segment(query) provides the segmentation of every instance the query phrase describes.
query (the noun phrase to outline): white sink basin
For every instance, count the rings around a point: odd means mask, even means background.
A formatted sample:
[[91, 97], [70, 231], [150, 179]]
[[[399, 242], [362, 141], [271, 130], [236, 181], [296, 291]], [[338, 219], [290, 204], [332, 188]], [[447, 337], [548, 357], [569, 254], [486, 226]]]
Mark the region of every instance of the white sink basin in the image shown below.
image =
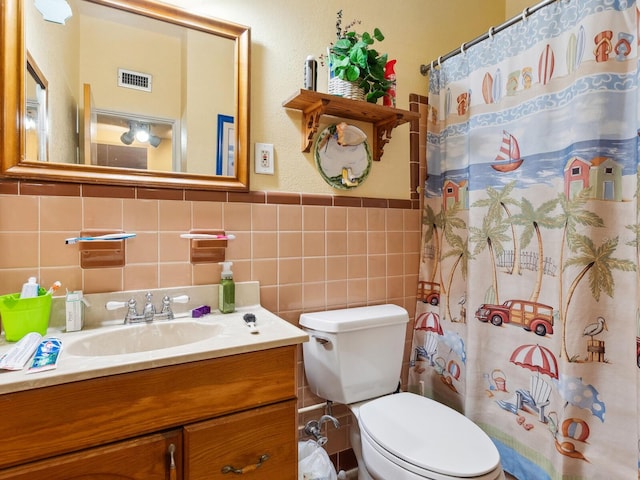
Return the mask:
[[82, 356], [103, 356], [127, 354], [165, 349], [206, 340], [221, 334], [223, 330], [223, 326], [219, 324], [207, 324], [194, 321], [178, 322], [167, 321], [166, 323], [157, 323], [130, 325], [79, 336], [64, 347], [65, 352], [71, 355]]

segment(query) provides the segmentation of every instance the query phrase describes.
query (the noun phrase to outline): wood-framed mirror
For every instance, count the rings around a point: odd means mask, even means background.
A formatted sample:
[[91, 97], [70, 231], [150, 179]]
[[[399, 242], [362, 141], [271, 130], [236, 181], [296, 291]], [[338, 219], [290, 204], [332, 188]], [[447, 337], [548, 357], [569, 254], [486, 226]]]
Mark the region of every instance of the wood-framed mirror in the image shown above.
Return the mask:
[[[250, 28], [237, 24], [186, 11], [177, 6], [150, 0], [66, 0], [74, 14], [63, 23], [47, 21], [35, 8], [33, 0], [4, 0], [1, 14], [0, 67], [4, 73], [0, 86], [3, 117], [0, 123], [0, 174], [9, 178], [101, 184], [232, 191], [247, 191], [249, 187], [249, 142]], [[41, 118], [34, 148], [31, 121], [39, 112]], [[34, 85], [46, 84], [46, 91], [34, 98]], [[60, 45], [44, 35], [68, 37]], [[145, 130], [147, 140], [138, 140], [137, 130]], [[38, 109], [38, 98], [46, 98], [46, 108]], [[117, 33], [113, 38], [106, 37], [104, 31]], [[71, 60], [58, 59], [71, 52]], [[145, 37], [147, 29], [152, 32], [152, 40]], [[95, 38], [81, 37], [92, 31]], [[143, 154], [143, 159], [137, 156], [136, 149]]]

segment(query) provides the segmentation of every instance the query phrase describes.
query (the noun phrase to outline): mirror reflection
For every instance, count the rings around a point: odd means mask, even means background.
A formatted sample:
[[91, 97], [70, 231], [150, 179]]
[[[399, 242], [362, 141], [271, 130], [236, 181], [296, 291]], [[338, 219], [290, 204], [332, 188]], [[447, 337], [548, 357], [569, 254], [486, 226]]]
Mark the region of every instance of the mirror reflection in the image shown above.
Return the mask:
[[228, 35], [218, 36], [206, 31], [148, 17], [83, 0], [67, 0], [73, 14], [62, 23], [45, 20], [32, 1], [25, 1], [25, 29], [27, 60], [25, 79], [25, 160], [55, 163], [209, 175], [238, 176], [235, 167], [235, 131], [233, 124], [237, 113], [236, 62], [236, 40]]
[[180, 163], [173, 163], [179, 153], [174, 151], [173, 130], [176, 122], [160, 120], [138, 115], [129, 115], [121, 113], [96, 110], [97, 133], [96, 137], [97, 151], [92, 164], [103, 166], [126, 168], [133, 168], [145, 170], [180, 171]]
[[47, 161], [47, 140], [48, 136], [47, 127], [47, 83], [46, 79], [42, 73], [38, 71], [32, 58], [28, 58], [27, 62], [26, 89], [26, 104], [24, 124], [26, 141], [25, 152], [26, 158], [41, 161]]

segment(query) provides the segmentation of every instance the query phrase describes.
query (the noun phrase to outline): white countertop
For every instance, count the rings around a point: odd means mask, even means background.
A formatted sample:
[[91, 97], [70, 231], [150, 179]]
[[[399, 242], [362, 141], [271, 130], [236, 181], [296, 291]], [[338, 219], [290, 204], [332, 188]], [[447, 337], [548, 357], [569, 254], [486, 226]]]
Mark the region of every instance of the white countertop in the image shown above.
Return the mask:
[[[94, 356], [74, 355], [65, 350], [65, 345], [69, 345], [103, 332], [135, 328], [136, 325], [112, 325], [67, 333], [53, 328], [49, 329], [47, 336], [58, 338], [62, 341], [62, 350], [55, 370], [29, 372], [30, 360], [22, 371], [0, 371], [0, 394], [13, 392], [117, 374], [238, 354], [303, 343], [309, 339], [305, 332], [260, 306], [260, 304], [239, 306], [234, 313], [229, 314], [213, 313], [197, 319], [189, 318], [178, 318], [171, 320], [156, 320], [155, 323], [172, 322], [197, 322], [205, 324], [218, 324], [221, 331], [212, 337], [195, 342], [163, 349], [132, 353]], [[253, 334], [243, 319], [244, 313], [252, 313], [256, 316], [259, 333]], [[8, 351], [13, 344], [4, 343], [0, 345], [0, 356]]]

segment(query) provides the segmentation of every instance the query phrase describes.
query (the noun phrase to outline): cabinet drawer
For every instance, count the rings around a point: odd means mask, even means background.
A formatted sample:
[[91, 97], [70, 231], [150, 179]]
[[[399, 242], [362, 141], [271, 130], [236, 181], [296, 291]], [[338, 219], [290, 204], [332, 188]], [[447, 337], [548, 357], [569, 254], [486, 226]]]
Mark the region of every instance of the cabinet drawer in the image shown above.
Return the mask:
[[[179, 470], [181, 458], [181, 433], [179, 429], [160, 434], [153, 434], [137, 438], [58, 457], [0, 471], [0, 480], [32, 480], [36, 479], [59, 480], [75, 479], [80, 480], [112, 479], [131, 480], [164, 480], [168, 478], [182, 478]], [[170, 477], [170, 444], [175, 447], [174, 459], [176, 463], [175, 476]]]
[[[297, 480], [296, 402], [293, 400], [190, 425], [184, 428], [184, 468], [185, 478], [192, 480], [227, 480], [238, 477], [233, 473], [223, 473], [224, 466], [230, 466], [236, 469], [245, 469], [241, 479], [280, 480]], [[265, 454], [268, 458], [262, 461], [259, 467], [255, 468]]]

